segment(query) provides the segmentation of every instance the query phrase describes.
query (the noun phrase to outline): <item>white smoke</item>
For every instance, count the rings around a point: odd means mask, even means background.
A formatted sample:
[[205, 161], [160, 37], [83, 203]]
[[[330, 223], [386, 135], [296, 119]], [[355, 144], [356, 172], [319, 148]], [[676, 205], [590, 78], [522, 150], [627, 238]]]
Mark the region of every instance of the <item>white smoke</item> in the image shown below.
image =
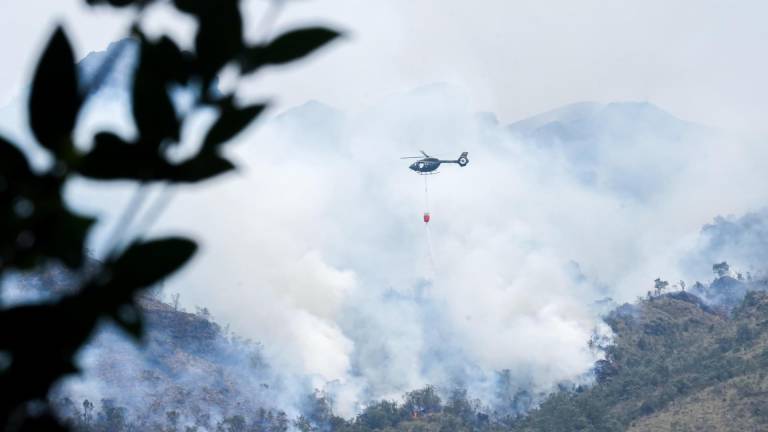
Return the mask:
[[[237, 333], [262, 342], [268, 362], [303, 388], [307, 379], [335, 395], [337, 411], [348, 416], [373, 398], [392, 398], [426, 384], [467, 386], [471, 393], [493, 404], [495, 372], [508, 368], [521, 388], [544, 391], [561, 381], [582, 379], [599, 355], [586, 346], [592, 332], [601, 326], [591, 303], [608, 295], [622, 301], [644, 294], [658, 275], [673, 281], [690, 275], [677, 264], [694, 247], [700, 227], [718, 214], [738, 214], [761, 207], [767, 196], [764, 146], [675, 120], [644, 104], [584, 105], [553, 113], [509, 130], [489, 115], [477, 115], [473, 102], [456, 86], [434, 85], [381, 100], [362, 111], [342, 112], [314, 101], [269, 119], [240, 136], [232, 154], [242, 169], [206, 186], [178, 191], [152, 233], [191, 233], [202, 242], [202, 252], [184, 272], [166, 283], [166, 292], [180, 292], [184, 304], [206, 306]], [[133, 186], [123, 183], [101, 188], [81, 179], [68, 187], [68, 196], [78, 209], [105, 217], [90, 242], [95, 251], [101, 252]], [[424, 209], [424, 179], [409, 171], [401, 156], [415, 155], [422, 149], [450, 160], [468, 150], [470, 166], [445, 165], [429, 180], [434, 272], [421, 216]], [[95, 128], [108, 123], [128, 136], [133, 132], [122, 99], [103, 96], [92, 102], [78, 138], [83, 142]], [[200, 124], [190, 127], [184, 134], [194, 140]], [[542, 127], [563, 129], [550, 137]]]
[[[390, 98], [363, 112], [343, 113], [312, 102], [267, 122], [258, 132], [244, 139], [237, 155], [244, 168], [241, 177], [179, 200], [167, 216], [168, 226], [185, 219], [187, 228], [201, 231], [206, 248], [197, 266], [175, 283], [192, 301], [209, 303], [239, 331], [264, 342], [274, 362], [364, 391], [353, 401], [364, 402], [366, 397], [391, 397], [427, 383], [484, 387], [497, 370], [510, 369], [539, 390], [585, 373], [596, 358], [585, 345], [598, 321], [588, 305], [606, 294], [626, 301], [644, 293], [655, 277], [686, 278], [676, 265], [703, 224], [719, 213], [745, 211], [759, 204], [767, 193], [759, 187], [767, 177], [753, 162], [761, 148], [725, 139], [722, 135], [679, 122], [679, 127], [697, 131], [688, 135], [644, 130], [630, 121], [634, 105], [628, 104], [629, 116], [603, 119], [623, 136], [635, 136], [635, 142], [598, 142], [595, 183], [580, 181], [577, 162], [556, 148], [539, 148], [522, 138], [513, 138], [500, 126], [474, 114], [471, 104], [455, 87], [438, 85]], [[421, 220], [424, 199], [422, 181], [397, 157], [415, 154], [421, 149], [454, 158], [462, 151], [470, 151], [469, 167], [445, 166], [429, 180], [436, 276], [429, 281], [428, 247]], [[567, 263], [579, 262], [588, 280], [575, 279]]]
[[[242, 335], [264, 342], [266, 356], [275, 367], [313, 378], [315, 386], [335, 389], [339, 411], [347, 415], [371, 398], [390, 397], [426, 384], [461, 385], [491, 399], [495, 371], [506, 369], [535, 390], [544, 390], [563, 380], [579, 379], [598, 357], [585, 344], [599, 321], [590, 305], [604, 295], [627, 301], [645, 292], [658, 275], [675, 281], [687, 277], [677, 266], [703, 224], [719, 213], [743, 212], [757, 206], [768, 192], [759, 187], [767, 177], [755, 163], [762, 148], [680, 122], [679, 127], [697, 132], [685, 134], [638, 130], [652, 124], [634, 124], [621, 114], [622, 108], [634, 112], [636, 104], [616, 105], [601, 125], [636, 140], [628, 144], [611, 135], [596, 144], [592, 181], [583, 181], [584, 165], [561, 148], [537, 146], [534, 138], [510, 135], [504, 127], [475, 114], [471, 103], [455, 86], [437, 85], [389, 98], [364, 111], [343, 113], [314, 101], [276, 117], [240, 138], [234, 155], [241, 165], [240, 173], [200, 189], [179, 193], [156, 230], [193, 232], [202, 241], [203, 250], [195, 263], [166, 286], [169, 292], [181, 292], [185, 303], [205, 305]], [[399, 157], [416, 154], [421, 149], [453, 158], [468, 150], [471, 163], [464, 169], [451, 164], [429, 179], [436, 274], [432, 279], [421, 213], [424, 209], [423, 182]], [[585, 275], [574, 275], [570, 262], [577, 261]]]

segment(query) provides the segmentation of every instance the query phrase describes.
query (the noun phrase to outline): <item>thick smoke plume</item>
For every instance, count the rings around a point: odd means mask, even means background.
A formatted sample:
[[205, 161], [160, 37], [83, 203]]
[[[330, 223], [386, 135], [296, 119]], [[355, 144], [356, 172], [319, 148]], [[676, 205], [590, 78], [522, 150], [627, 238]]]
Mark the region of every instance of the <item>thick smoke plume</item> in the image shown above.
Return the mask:
[[[391, 397], [426, 384], [467, 386], [477, 395], [493, 402], [496, 371], [510, 369], [521, 387], [541, 392], [564, 380], [581, 378], [597, 357], [585, 344], [600, 322], [590, 303], [608, 295], [624, 301], [645, 293], [659, 275], [675, 281], [690, 275], [677, 265], [694, 247], [700, 227], [719, 214], [739, 213], [756, 208], [767, 193], [753, 186], [765, 181], [766, 174], [755, 163], [763, 149], [716, 131], [685, 123], [648, 104], [577, 105], [535, 120], [542, 125], [517, 124], [507, 128], [489, 115], [479, 115], [454, 86], [434, 85], [389, 98], [362, 112], [344, 113], [314, 101], [275, 117], [243, 141], [239, 153], [244, 169], [241, 177], [176, 202], [165, 219], [202, 233], [207, 247], [196, 268], [172, 283], [192, 302], [206, 302], [240, 332], [263, 342], [272, 363], [315, 377], [318, 387], [334, 381], [338, 407], [348, 413], [370, 398]], [[427, 240], [420, 214], [424, 205], [423, 179], [408, 170], [398, 157], [415, 154], [421, 149], [450, 158], [469, 150], [469, 167], [443, 166], [440, 175], [429, 177], [435, 269], [431, 278]]]
[[[284, 376], [298, 376], [293, 390], [283, 381], [287, 393], [296, 394], [313, 387], [329, 391], [340, 414], [351, 415], [372, 398], [397, 398], [404, 392], [431, 383], [446, 389], [461, 385], [490, 405], [499, 402], [498, 373], [507, 369], [514, 391], [544, 392], [565, 381], [584, 381], [598, 354], [586, 345], [592, 334], [605, 332], [593, 302], [609, 296], [619, 301], [630, 300], [650, 289], [659, 275], [674, 281], [692, 277], [689, 257], [699, 249], [699, 228], [720, 214], [739, 214], [759, 209], [766, 196], [765, 146], [680, 120], [647, 103], [577, 104], [508, 126], [486, 113], [480, 115], [458, 86], [438, 84], [386, 98], [359, 112], [344, 112], [314, 101], [272, 117], [242, 136], [236, 152], [242, 170], [210, 187], [181, 193], [156, 192], [160, 200], [174, 199], [152, 232], [180, 230], [196, 233], [205, 249], [181, 276], [165, 282], [165, 293], [180, 293], [183, 304], [206, 306], [237, 333], [262, 343], [264, 360]], [[70, 186], [70, 197], [82, 211], [101, 213], [106, 219], [90, 243], [98, 255], [101, 251], [131, 188], [126, 183], [99, 190], [84, 181]], [[399, 157], [418, 154], [419, 149], [451, 159], [468, 150], [469, 167], [443, 166], [439, 175], [429, 177], [433, 268], [421, 215], [424, 208], [424, 179], [414, 174]], [[133, 131], [119, 91], [109, 87], [89, 104], [89, 121], [80, 133], [86, 138], [98, 125], [111, 124], [129, 136]], [[193, 125], [184, 134], [193, 144], [199, 141]]]

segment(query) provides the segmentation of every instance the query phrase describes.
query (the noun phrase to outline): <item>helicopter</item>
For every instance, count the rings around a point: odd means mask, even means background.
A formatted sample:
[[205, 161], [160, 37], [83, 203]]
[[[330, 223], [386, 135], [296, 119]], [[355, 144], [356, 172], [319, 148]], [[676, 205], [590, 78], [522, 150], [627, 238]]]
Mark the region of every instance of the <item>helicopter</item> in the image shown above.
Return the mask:
[[422, 150], [420, 151], [423, 156], [402, 157], [401, 159], [420, 159], [409, 166], [410, 169], [422, 175], [436, 174], [434, 171], [443, 163], [454, 163], [462, 167], [466, 166], [469, 162], [468, 157], [468, 152], [464, 152], [455, 160], [441, 160], [437, 158], [429, 156], [427, 153]]

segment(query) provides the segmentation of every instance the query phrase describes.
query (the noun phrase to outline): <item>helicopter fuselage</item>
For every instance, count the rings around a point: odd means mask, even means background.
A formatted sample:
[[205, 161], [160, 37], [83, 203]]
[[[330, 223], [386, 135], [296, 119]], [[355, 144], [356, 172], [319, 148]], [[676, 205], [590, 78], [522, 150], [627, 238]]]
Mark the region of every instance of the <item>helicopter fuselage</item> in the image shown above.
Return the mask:
[[436, 158], [425, 158], [417, 161], [410, 165], [410, 169], [419, 173], [428, 173], [434, 171], [439, 167], [442, 162]]

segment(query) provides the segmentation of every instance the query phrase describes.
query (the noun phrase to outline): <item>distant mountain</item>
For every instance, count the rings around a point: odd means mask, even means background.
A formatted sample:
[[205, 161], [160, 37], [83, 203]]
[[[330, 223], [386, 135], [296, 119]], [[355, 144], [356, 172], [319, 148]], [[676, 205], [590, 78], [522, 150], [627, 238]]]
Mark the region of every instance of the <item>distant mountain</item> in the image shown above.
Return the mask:
[[607, 189], [624, 196], [642, 200], [649, 199], [663, 187], [685, 164], [691, 153], [697, 151], [701, 142], [713, 133], [703, 126], [681, 120], [652, 104], [643, 102], [620, 102], [604, 104], [587, 102], [569, 105], [510, 124], [507, 129], [512, 135], [542, 150], [553, 152], [555, 156], [561, 156], [571, 165], [573, 174], [584, 183]]
[[[539, 142], [561, 143], [576, 139], [592, 139], [608, 135], [618, 138], [630, 138], [632, 129], [646, 129], [650, 135], [673, 138], [681, 135], [692, 128], [702, 127], [679, 119], [649, 102], [617, 102], [611, 103], [581, 102], [567, 105], [508, 125], [510, 131], [535, 138]], [[628, 130], [625, 123], [631, 122], [633, 126]]]

